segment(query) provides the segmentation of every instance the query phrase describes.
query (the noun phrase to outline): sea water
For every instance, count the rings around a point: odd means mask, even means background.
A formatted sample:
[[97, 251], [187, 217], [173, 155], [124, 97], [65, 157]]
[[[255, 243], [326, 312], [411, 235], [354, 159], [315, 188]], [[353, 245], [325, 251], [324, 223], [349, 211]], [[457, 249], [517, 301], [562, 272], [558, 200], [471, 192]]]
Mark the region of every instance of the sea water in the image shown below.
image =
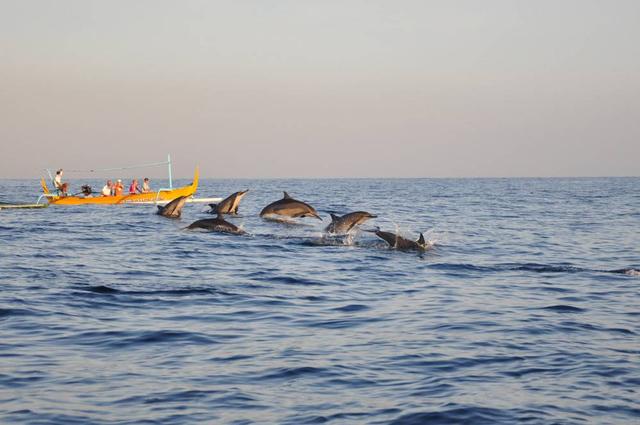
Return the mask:
[[[233, 221], [249, 233], [241, 236], [184, 230], [193, 221], [207, 217], [205, 204], [187, 204], [179, 221], [156, 216], [154, 205], [82, 206], [0, 211], [0, 422], [13, 424], [266, 423], [297, 424], [319, 423], [354, 424], [639, 423], [640, 414], [640, 178], [583, 178], [579, 179], [337, 179], [315, 180], [202, 180], [199, 197], [225, 196], [237, 190], [250, 189]], [[425, 253], [394, 251], [372, 233], [361, 231], [345, 241], [321, 238], [330, 213], [342, 214], [360, 209], [379, 216], [361, 227], [397, 232], [416, 240], [422, 231], [435, 247]], [[308, 218], [295, 225], [264, 221], [257, 215], [266, 204], [281, 198], [283, 191], [316, 207], [324, 221]], [[1, 180], [0, 202], [35, 202], [39, 186], [37, 180]], [[72, 189], [88, 182], [72, 181]], [[103, 182], [91, 182], [99, 190]]]

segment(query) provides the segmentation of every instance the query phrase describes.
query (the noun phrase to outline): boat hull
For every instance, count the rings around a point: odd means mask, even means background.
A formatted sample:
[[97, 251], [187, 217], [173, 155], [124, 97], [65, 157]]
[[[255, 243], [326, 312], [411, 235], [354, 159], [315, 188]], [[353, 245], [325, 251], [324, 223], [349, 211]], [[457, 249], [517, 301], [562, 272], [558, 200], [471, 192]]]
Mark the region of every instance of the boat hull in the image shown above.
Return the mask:
[[[147, 204], [159, 201], [170, 201], [181, 196], [193, 196], [197, 190], [199, 177], [199, 173], [198, 168], [196, 168], [193, 182], [189, 185], [180, 188], [163, 190], [146, 193], [131, 194], [116, 196], [92, 196], [88, 197], [80, 196], [46, 196], [50, 205], [100, 205], [139, 204]], [[45, 194], [50, 194], [43, 179], [42, 183]]]

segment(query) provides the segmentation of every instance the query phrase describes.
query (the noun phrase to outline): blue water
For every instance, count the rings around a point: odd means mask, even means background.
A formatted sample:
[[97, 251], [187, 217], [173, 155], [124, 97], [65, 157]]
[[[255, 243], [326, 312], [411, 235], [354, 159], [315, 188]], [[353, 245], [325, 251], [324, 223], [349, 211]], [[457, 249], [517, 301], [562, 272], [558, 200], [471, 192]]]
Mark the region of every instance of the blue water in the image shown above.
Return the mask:
[[[241, 236], [182, 230], [194, 220], [206, 217], [204, 205], [187, 204], [179, 221], [153, 215], [155, 206], [52, 207], [42, 210], [0, 210], [0, 422], [15, 424], [263, 423], [410, 424], [509, 424], [638, 423], [640, 416], [640, 178], [595, 179], [474, 179], [204, 180], [198, 196], [222, 196], [249, 187], [235, 222], [250, 234]], [[363, 227], [396, 230], [416, 239], [421, 230], [436, 246], [425, 254], [392, 251], [371, 233], [359, 232], [350, 245], [322, 242], [321, 231], [328, 221], [304, 219], [305, 226], [265, 222], [256, 215], [267, 203], [280, 198], [282, 190], [315, 206], [322, 216], [362, 209], [380, 215]], [[34, 202], [39, 184], [34, 180], [4, 180], [0, 182], [0, 201]]]

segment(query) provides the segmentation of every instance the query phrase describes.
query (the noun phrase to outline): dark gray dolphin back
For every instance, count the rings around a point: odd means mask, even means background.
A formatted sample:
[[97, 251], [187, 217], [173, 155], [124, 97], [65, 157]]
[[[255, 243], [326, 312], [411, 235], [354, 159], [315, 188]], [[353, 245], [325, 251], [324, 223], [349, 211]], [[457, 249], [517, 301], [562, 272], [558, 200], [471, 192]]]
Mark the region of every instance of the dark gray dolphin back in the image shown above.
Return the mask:
[[379, 237], [387, 242], [391, 248], [402, 250], [412, 250], [425, 251], [427, 248], [423, 234], [421, 233], [417, 241], [413, 241], [393, 233], [376, 230], [374, 233]]
[[205, 219], [197, 220], [187, 227], [187, 229], [203, 229], [208, 230], [213, 232], [217, 232], [237, 234], [244, 234], [244, 231], [233, 224], [225, 220], [220, 213], [216, 218], [209, 219]]
[[315, 209], [310, 205], [292, 198], [287, 192], [283, 192], [284, 197], [283, 198], [268, 205], [260, 212], [260, 216], [270, 215], [273, 214], [291, 217], [295, 218], [300, 217], [314, 217], [322, 220]]
[[357, 212], [348, 213], [341, 217], [331, 213], [332, 222], [324, 230], [329, 233], [345, 234], [351, 231], [355, 227], [363, 223], [371, 218], [375, 218], [376, 216], [364, 211], [355, 211]]

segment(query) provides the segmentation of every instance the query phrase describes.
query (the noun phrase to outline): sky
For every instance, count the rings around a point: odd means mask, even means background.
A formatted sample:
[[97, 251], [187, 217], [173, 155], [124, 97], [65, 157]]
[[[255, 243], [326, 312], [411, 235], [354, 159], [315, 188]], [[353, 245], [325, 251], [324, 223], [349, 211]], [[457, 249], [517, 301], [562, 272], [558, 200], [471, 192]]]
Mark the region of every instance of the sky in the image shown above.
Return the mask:
[[295, 0], [166, 1], [0, 0], [0, 179], [41, 177], [44, 168], [76, 169], [110, 167], [161, 161], [171, 153], [175, 176], [190, 177], [196, 164], [205, 178], [336, 177], [501, 177], [524, 176], [640, 176], [640, 1], [542, 0], [433, 1]]

